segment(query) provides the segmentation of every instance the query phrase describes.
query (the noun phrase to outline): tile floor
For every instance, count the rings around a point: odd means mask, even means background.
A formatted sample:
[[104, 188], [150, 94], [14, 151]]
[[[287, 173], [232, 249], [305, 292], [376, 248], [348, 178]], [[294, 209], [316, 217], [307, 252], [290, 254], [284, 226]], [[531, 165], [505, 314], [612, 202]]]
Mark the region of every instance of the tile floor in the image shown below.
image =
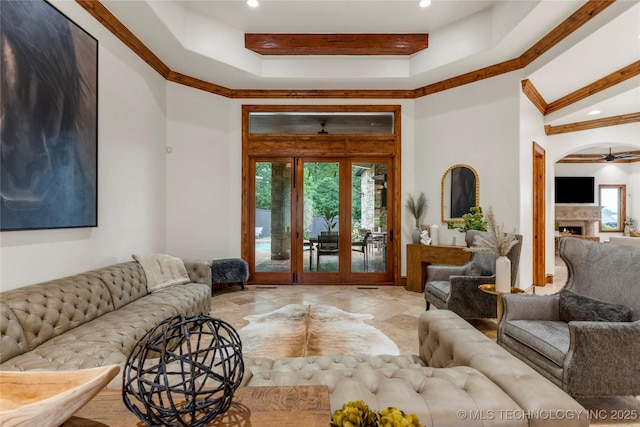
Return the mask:
[[[254, 314], [265, 314], [288, 304], [325, 304], [334, 306], [349, 312], [373, 314], [375, 318], [367, 322], [380, 330], [395, 342], [402, 354], [418, 354], [417, 318], [425, 309], [425, 301], [422, 293], [408, 291], [399, 286], [359, 286], [267, 285], [262, 286], [254, 285], [242, 290], [238, 287], [218, 289], [213, 292], [210, 315], [230, 323], [234, 328], [240, 329], [249, 323], [243, 317]], [[557, 256], [554, 283], [534, 289], [536, 294], [547, 294], [554, 293], [561, 289], [566, 280], [566, 268], [562, 260]], [[495, 339], [496, 327], [495, 318], [473, 321], [474, 326], [491, 338]], [[631, 402], [623, 402], [626, 408], [637, 409], [640, 405], [631, 398]], [[615, 424], [640, 427], [640, 414], [638, 414], [639, 423]], [[616, 408], [618, 404], [613, 402], [611, 407]], [[602, 427], [610, 424], [598, 424]]]
[[[325, 304], [334, 306], [348, 312], [365, 313], [375, 316], [369, 323], [379, 329], [393, 340], [399, 348], [401, 353], [418, 354], [417, 329], [417, 318], [425, 309], [424, 294], [407, 291], [401, 286], [358, 286], [268, 285], [260, 286], [247, 286], [243, 292], [237, 287], [214, 290], [210, 314], [231, 324], [234, 328], [239, 329], [249, 324], [243, 317], [255, 314], [265, 314], [288, 304]], [[554, 283], [535, 289], [536, 294], [547, 294], [557, 292], [566, 281], [566, 269], [563, 262], [558, 258]], [[474, 325], [490, 337], [495, 338], [496, 319], [473, 320]]]

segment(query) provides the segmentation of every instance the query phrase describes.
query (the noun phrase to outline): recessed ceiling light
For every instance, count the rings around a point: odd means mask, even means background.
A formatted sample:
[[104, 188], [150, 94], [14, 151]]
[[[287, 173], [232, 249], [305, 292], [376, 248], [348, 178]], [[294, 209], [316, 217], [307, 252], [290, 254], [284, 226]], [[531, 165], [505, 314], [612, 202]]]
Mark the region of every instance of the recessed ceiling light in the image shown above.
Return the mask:
[[259, 4], [258, 0], [247, 0], [247, 5], [253, 8], [255, 8], [259, 6]]
[[601, 113], [601, 110], [593, 110], [589, 112], [588, 111], [588, 115], [596, 115]]
[[420, 7], [425, 8], [431, 5], [431, 0], [420, 0], [419, 5]]

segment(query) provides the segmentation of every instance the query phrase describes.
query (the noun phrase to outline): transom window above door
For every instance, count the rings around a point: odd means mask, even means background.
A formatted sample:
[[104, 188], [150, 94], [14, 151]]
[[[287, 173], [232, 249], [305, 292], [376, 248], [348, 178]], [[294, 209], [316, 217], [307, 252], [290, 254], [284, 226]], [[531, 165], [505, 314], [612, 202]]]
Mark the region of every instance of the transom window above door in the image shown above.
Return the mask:
[[251, 134], [309, 135], [313, 134], [390, 135], [394, 135], [394, 112], [324, 112], [320, 113], [314, 112], [250, 112], [249, 117], [249, 129]]

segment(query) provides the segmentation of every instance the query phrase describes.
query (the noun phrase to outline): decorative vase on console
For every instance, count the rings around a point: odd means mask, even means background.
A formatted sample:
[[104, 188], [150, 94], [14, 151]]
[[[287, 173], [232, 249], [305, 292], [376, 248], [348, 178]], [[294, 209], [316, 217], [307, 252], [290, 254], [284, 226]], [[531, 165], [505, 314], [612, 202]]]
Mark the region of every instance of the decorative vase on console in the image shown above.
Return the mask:
[[497, 226], [493, 212], [490, 207], [487, 214], [487, 229], [490, 234], [486, 237], [479, 235], [475, 237], [474, 246], [465, 249], [472, 252], [483, 252], [492, 253], [497, 255], [495, 273], [496, 291], [502, 293], [510, 293], [511, 289], [511, 262], [507, 256], [512, 247], [517, 243], [515, 232], [505, 233], [502, 226]]
[[439, 226], [436, 224], [434, 224], [430, 226], [430, 230], [431, 244], [434, 245], [439, 245]]
[[502, 293], [510, 293], [511, 289], [511, 262], [507, 256], [499, 256], [496, 260], [496, 276], [495, 280], [496, 284], [496, 291]]
[[422, 231], [419, 227], [417, 227], [413, 229], [411, 235], [413, 244], [420, 244], [420, 240]]
[[415, 227], [412, 231], [411, 235], [413, 244], [420, 244], [420, 240], [422, 231], [420, 225], [420, 220], [423, 215], [426, 211], [427, 205], [427, 201], [426, 197], [422, 191], [416, 201], [413, 196], [409, 193], [408, 198], [406, 205], [407, 208], [415, 219]]

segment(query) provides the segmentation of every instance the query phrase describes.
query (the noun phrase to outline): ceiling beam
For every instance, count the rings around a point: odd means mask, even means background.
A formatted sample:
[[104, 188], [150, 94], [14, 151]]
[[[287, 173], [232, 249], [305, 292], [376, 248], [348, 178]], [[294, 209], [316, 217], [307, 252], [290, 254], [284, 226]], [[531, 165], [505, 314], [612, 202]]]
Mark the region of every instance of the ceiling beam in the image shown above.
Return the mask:
[[245, 37], [245, 47], [261, 55], [411, 55], [428, 48], [428, 34], [305, 34], [247, 33]]
[[605, 118], [592, 120], [567, 124], [553, 126], [548, 124], [544, 126], [546, 135], [552, 135], [587, 130], [596, 128], [620, 125], [640, 122], [640, 112], [615, 116]]
[[[555, 163], [601, 163], [605, 162], [604, 155], [592, 154], [581, 154], [570, 154], [566, 156]], [[622, 152], [610, 153], [614, 155], [627, 154], [627, 153], [639, 157], [622, 158], [618, 158], [612, 161], [607, 162], [610, 163], [631, 163], [640, 162], [640, 150], [635, 150], [631, 151], [626, 151]]]
[[556, 163], [569, 163], [578, 164], [599, 163], [633, 163], [640, 162], [640, 158], [622, 159], [618, 159], [608, 162], [606, 162], [602, 159], [597, 160], [595, 159], [570, 159], [564, 158], [557, 161]]
[[589, 0], [581, 7], [530, 48], [521, 55], [522, 67], [525, 67], [531, 63], [558, 43], [615, 2], [615, 0]]
[[506, 73], [522, 68], [520, 58], [509, 60], [490, 66], [486, 67], [432, 84], [419, 88], [415, 90], [415, 99], [424, 96], [447, 90]]
[[596, 93], [616, 85], [630, 78], [640, 75], [640, 61], [635, 62], [600, 79], [561, 98], [548, 104], [544, 115], [549, 114], [588, 97]]
[[275, 99], [292, 98], [301, 99], [305, 98], [340, 99], [412, 99], [416, 97], [414, 90], [391, 89], [369, 90], [341, 90], [337, 89], [317, 90], [306, 89], [294, 90], [287, 89], [283, 90], [269, 90], [259, 89], [255, 90], [248, 89], [232, 90], [231, 98], [242, 98]]

